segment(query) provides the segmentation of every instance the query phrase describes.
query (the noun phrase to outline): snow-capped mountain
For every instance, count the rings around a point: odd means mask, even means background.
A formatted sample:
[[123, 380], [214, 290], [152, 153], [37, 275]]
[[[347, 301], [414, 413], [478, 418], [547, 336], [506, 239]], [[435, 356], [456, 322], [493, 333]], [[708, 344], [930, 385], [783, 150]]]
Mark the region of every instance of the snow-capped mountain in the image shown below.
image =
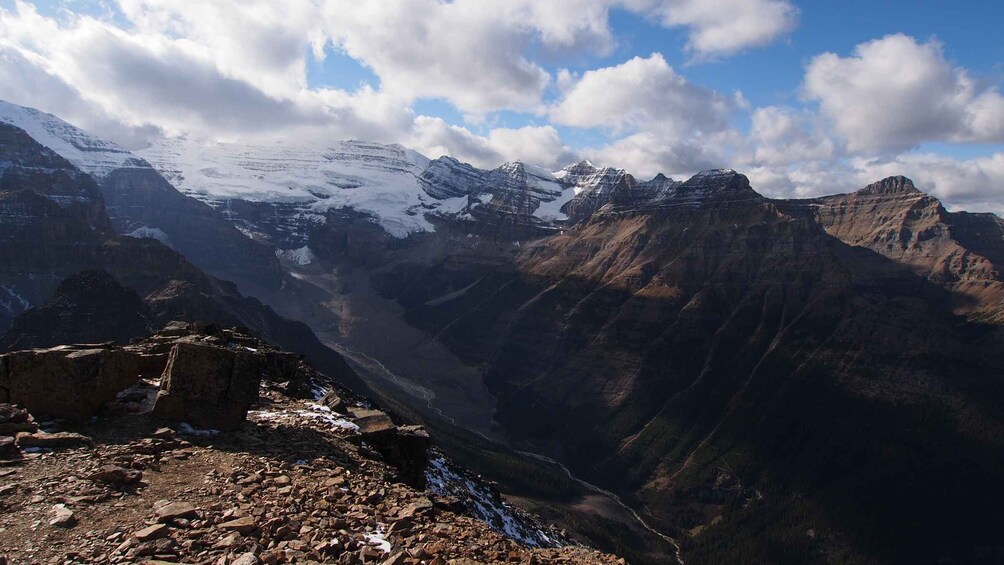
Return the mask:
[[272, 249], [243, 235], [223, 215], [195, 199], [189, 198], [180, 193], [145, 160], [117, 145], [93, 135], [54, 116], [37, 110], [0, 101], [0, 123], [6, 123], [22, 130], [38, 143], [54, 152], [94, 179], [98, 185], [111, 226], [119, 234], [135, 237], [156, 239], [178, 251], [195, 264], [212, 274], [237, 282], [246, 291], [262, 288], [278, 288], [281, 284], [278, 262]]
[[[357, 141], [250, 144], [205, 142], [183, 137], [158, 139], [148, 147], [133, 153], [40, 111], [0, 102], [0, 120], [25, 129], [32, 137], [93, 176], [101, 185], [112, 222], [120, 233], [141, 237], [154, 237], [178, 249], [211, 271], [222, 263], [219, 254], [206, 247], [208, 239], [186, 220], [198, 215], [200, 225], [225, 223], [243, 232], [244, 239], [277, 246], [276, 254], [299, 264], [310, 263], [310, 235], [327, 224], [332, 213], [369, 219], [394, 239], [436, 230], [437, 223], [453, 221], [501, 228], [514, 237], [560, 229], [566, 223], [583, 221], [601, 209], [622, 210], [700, 201], [703, 191], [688, 191], [687, 186], [723, 176], [713, 170], [682, 184], [660, 174], [650, 181], [640, 181], [622, 168], [598, 168], [586, 160], [554, 172], [515, 161], [487, 171], [446, 156], [433, 160], [402, 146]], [[263, 275], [247, 273], [235, 265], [218, 274], [238, 279]], [[230, 240], [228, 255], [245, 264], [232, 250], [249, 244]], [[235, 230], [226, 240], [241, 239]]]
[[434, 229], [422, 212], [443, 208], [455, 209], [467, 204], [465, 199], [438, 199], [425, 194], [417, 181], [430, 160], [416, 152], [399, 146], [350, 141], [316, 145], [277, 142], [267, 145], [201, 142], [185, 138], [173, 138], [158, 141], [138, 153], [145, 158], [182, 192], [225, 211], [233, 200], [286, 205], [296, 213], [314, 216], [316, 221], [323, 221], [323, 212], [335, 208], [351, 208], [370, 215], [389, 233], [396, 237]]
[[150, 165], [135, 155], [114, 143], [100, 138], [70, 124], [53, 115], [31, 108], [23, 107], [0, 100], [0, 122], [8, 123], [24, 130], [39, 143], [54, 151], [75, 166], [99, 180], [113, 171], [120, 169], [141, 168], [150, 169]]

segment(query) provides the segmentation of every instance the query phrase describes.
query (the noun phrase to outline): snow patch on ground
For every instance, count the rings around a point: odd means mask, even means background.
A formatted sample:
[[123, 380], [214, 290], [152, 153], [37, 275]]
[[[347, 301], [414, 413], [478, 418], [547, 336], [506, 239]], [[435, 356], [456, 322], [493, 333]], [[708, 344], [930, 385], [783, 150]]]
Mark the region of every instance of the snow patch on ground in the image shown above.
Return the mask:
[[213, 429], [202, 429], [196, 428], [185, 422], [181, 422], [179, 425], [179, 430], [182, 434], [206, 437], [218, 435], [221, 431]]
[[382, 530], [378, 528], [377, 531], [365, 534], [366, 539], [368, 544], [380, 549], [383, 553], [387, 554], [391, 552], [392, 548], [391, 544], [386, 538], [385, 534]]
[[356, 424], [340, 416], [329, 408], [325, 406], [314, 403], [307, 403], [308, 410], [300, 410], [296, 412], [300, 415], [309, 418], [319, 420], [328, 425], [334, 428], [353, 431], [356, 431], [360, 428]]
[[495, 490], [486, 483], [472, 479], [460, 473], [441, 455], [431, 459], [426, 472], [427, 489], [439, 495], [456, 497], [465, 502], [478, 518], [490, 525], [493, 529], [515, 540], [532, 547], [558, 547], [562, 544], [502, 500]]

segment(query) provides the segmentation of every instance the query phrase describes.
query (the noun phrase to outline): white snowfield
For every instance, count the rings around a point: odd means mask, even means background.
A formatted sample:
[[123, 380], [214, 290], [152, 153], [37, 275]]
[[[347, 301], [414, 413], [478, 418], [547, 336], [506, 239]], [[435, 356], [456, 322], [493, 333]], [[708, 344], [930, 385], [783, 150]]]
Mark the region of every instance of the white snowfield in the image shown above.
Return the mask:
[[302, 145], [280, 142], [268, 145], [252, 145], [204, 142], [185, 138], [171, 138], [156, 141], [151, 147], [138, 152], [177, 188], [184, 193], [216, 205], [231, 198], [255, 202], [276, 202], [302, 204], [302, 210], [322, 215], [327, 209], [347, 207], [372, 215], [387, 232], [396, 237], [404, 237], [413, 232], [432, 231], [433, 227], [422, 213], [442, 208], [453, 209], [466, 205], [466, 199], [437, 200], [428, 196], [419, 186], [417, 178], [430, 161], [417, 152], [395, 145], [384, 145], [354, 141], [336, 142], [323, 145]]

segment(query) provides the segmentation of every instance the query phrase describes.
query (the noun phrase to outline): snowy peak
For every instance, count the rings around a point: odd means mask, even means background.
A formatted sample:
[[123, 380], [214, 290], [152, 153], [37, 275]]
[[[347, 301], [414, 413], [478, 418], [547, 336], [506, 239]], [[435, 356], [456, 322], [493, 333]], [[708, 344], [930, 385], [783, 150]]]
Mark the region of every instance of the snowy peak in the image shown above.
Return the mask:
[[451, 157], [444, 156], [430, 162], [417, 180], [424, 191], [433, 198], [440, 199], [468, 196], [478, 189], [484, 181], [485, 172]]
[[118, 169], [127, 168], [150, 168], [149, 164], [118, 145], [95, 136], [52, 115], [38, 110], [0, 101], [0, 122], [9, 124], [24, 130], [37, 142], [55, 152], [83, 171], [99, 179]]

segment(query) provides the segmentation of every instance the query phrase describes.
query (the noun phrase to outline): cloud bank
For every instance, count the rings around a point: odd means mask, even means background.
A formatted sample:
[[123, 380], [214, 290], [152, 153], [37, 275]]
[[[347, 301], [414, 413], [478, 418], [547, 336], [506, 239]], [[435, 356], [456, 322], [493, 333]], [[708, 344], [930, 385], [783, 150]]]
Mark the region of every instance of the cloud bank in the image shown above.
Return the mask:
[[[785, 39], [798, 25], [800, 12], [789, 0], [572, 0], [560, 3], [531, 0], [297, 0], [280, 3], [264, 0], [221, 0], [199, 3], [166, 0], [118, 0], [105, 9], [81, 9], [78, 0], [52, 15], [19, 0], [11, 10], [0, 9], [0, 98], [47, 111], [132, 148], [155, 135], [183, 135], [226, 141], [362, 139], [407, 145], [433, 157], [446, 153], [485, 168], [516, 158], [553, 169], [583, 157], [649, 177], [659, 172], [682, 177], [704, 168], [728, 166], [748, 173], [759, 191], [778, 196], [805, 196], [851, 190], [888, 174], [906, 174], [952, 206], [1004, 212], [1004, 151], [963, 160], [926, 149], [931, 144], [1004, 144], [1004, 99], [997, 84], [980, 81], [973, 73], [947, 59], [941, 44], [897, 34], [863, 42], [847, 53], [821, 53], [807, 58], [796, 103], [752, 107], [739, 91], [722, 92], [689, 79], [687, 66], [675, 69], [661, 52], [616, 57], [623, 42], [611, 25], [611, 13], [628, 13], [679, 36], [690, 65], [704, 65]], [[345, 89], [311, 84], [309, 69], [336, 55], [353, 59], [375, 77], [374, 83]], [[425, 100], [443, 103], [463, 119], [417, 112]], [[563, 63], [596, 60], [605, 63], [578, 71], [564, 70]]]

